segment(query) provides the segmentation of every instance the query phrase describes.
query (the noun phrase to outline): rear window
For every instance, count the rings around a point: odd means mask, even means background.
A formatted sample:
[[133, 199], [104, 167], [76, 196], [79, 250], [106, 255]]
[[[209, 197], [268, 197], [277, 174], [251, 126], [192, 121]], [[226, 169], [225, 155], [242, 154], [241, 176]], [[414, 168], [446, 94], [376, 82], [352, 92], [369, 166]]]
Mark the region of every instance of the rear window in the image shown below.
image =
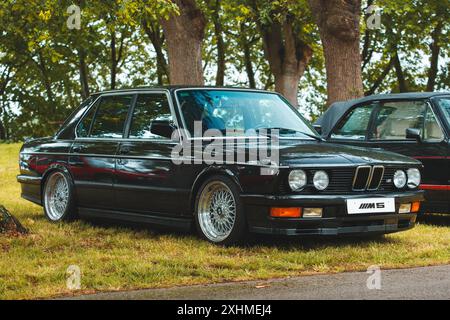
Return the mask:
[[99, 138], [123, 138], [124, 127], [128, 112], [133, 100], [133, 95], [116, 95], [114, 96], [110, 96], [102, 97], [95, 116], [90, 135], [90, 137]]

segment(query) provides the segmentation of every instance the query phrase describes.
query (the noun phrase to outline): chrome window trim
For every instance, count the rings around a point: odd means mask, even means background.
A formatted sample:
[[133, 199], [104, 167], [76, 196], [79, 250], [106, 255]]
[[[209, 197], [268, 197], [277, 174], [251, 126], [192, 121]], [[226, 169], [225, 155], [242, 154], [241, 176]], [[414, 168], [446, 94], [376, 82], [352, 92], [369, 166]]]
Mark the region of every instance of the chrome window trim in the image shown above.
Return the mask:
[[[111, 91], [100, 94], [91, 104], [80, 118], [78, 122], [75, 127], [74, 133], [75, 137], [74, 141], [82, 140], [101, 141], [109, 141], [120, 142], [129, 141], [127, 142], [136, 141], [159, 142], [169, 142], [174, 140], [168, 139], [153, 139], [149, 138], [137, 139], [131, 139], [125, 138], [122, 134], [122, 138], [109, 138], [87, 137], [78, 137], [77, 132], [78, 127], [87, 114], [91, 109], [97, 102], [97, 101], [103, 97], [113, 96], [128, 95], [151, 94], [165, 94], [168, 101], [171, 114], [179, 135], [181, 138], [181, 132], [177, 117], [176, 116], [175, 108], [169, 90], [161, 89], [163, 90], [153, 90], [150, 89], [146, 90], [134, 90], [119, 92]], [[131, 105], [129, 111], [131, 111]], [[180, 142], [180, 138], [179, 138], [178, 142]]]
[[[235, 91], [260, 93], [276, 95], [277, 96], [282, 97], [282, 95], [276, 92], [269, 91], [265, 90], [244, 88], [225, 88], [203, 87], [191, 87], [187, 88], [178, 88], [173, 91], [173, 95], [174, 95], [177, 107], [178, 112], [183, 126], [183, 130], [188, 141], [189, 140], [207, 140], [210, 138], [202, 137], [197, 137], [192, 138], [191, 133], [185, 128], [187, 128], [183, 114], [181, 108], [177, 93], [181, 91], [194, 91], [198, 90], [217, 91]], [[280, 140], [299, 140], [314, 141], [314, 139], [306, 136], [302, 138], [298, 137], [279, 137]], [[244, 136], [238, 138], [249, 138]]]

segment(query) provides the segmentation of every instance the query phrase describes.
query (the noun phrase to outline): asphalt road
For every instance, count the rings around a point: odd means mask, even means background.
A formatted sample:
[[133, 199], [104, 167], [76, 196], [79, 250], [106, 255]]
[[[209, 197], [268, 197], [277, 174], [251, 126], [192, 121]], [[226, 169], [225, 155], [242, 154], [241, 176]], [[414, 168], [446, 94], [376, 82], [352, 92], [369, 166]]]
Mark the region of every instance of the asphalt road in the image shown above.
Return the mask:
[[346, 299], [429, 299], [441, 299], [450, 300], [450, 265], [442, 266], [407, 269], [389, 270], [381, 270], [379, 281], [369, 281], [372, 287], [380, 284], [381, 289], [368, 289], [367, 281], [371, 274], [363, 272], [339, 273], [341, 274], [307, 276], [274, 280], [219, 284], [199, 286], [179, 287], [164, 289], [155, 289], [97, 294], [77, 297], [72, 299], [92, 300], [90, 299], [101, 300], [109, 299], [120, 300], [128, 299], [137, 300], [258, 300], [275, 300], [279, 299], [298, 300], [323, 299], [327, 300]]

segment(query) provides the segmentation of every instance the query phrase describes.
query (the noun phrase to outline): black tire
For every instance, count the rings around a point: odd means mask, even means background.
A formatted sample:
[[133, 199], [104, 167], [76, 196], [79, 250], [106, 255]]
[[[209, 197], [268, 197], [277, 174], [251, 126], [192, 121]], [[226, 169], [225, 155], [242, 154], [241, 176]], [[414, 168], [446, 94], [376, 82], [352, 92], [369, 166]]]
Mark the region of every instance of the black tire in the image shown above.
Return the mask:
[[[230, 178], [219, 175], [212, 176], [205, 181], [200, 188], [196, 196], [194, 216], [195, 218], [195, 223], [197, 231], [200, 237], [210, 242], [215, 244], [228, 246], [231, 245], [240, 244], [245, 240], [248, 235], [247, 223], [240, 197], [240, 192], [237, 186]], [[201, 216], [199, 205], [200, 205], [200, 200], [204, 195], [205, 189], [213, 184], [222, 184], [228, 188], [234, 198], [235, 210], [235, 214], [234, 223], [229, 234], [223, 239], [213, 239], [203, 230], [200, 216]]]
[[[42, 203], [44, 210], [45, 215], [47, 219], [51, 222], [57, 223], [64, 221], [66, 222], [75, 220], [78, 216], [74, 193], [74, 185], [72, 180], [69, 174], [61, 170], [55, 170], [50, 173], [46, 178], [43, 189], [42, 194]], [[53, 211], [50, 199], [51, 196], [47, 193], [54, 191], [56, 187], [55, 183], [55, 179], [62, 180], [60, 181], [64, 180], [67, 185], [67, 201], [65, 206], [59, 207], [63, 209], [58, 210], [57, 216]]]

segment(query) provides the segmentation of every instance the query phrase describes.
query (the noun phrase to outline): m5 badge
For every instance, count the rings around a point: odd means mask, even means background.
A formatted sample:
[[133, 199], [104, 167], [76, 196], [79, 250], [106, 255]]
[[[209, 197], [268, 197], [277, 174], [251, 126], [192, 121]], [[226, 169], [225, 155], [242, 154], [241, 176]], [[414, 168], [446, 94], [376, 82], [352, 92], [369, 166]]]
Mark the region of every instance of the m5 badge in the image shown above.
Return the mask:
[[395, 207], [395, 198], [366, 198], [364, 199], [351, 199], [347, 200], [347, 210], [348, 214], [357, 214], [378, 213], [392, 213], [396, 212]]

